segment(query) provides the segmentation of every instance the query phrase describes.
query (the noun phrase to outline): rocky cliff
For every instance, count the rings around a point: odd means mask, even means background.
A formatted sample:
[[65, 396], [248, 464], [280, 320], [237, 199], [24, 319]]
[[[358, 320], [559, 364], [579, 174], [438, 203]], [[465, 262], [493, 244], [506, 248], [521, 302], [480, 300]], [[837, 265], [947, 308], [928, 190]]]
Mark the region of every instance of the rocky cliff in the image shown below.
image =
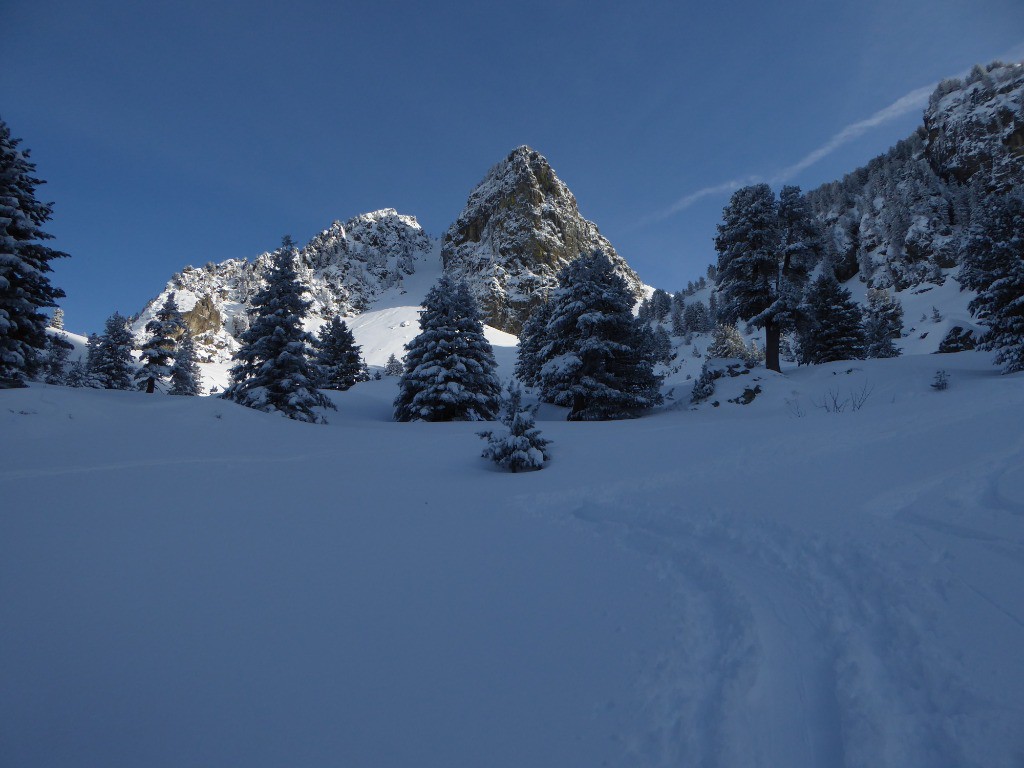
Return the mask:
[[529, 147], [521, 146], [492, 168], [471, 193], [465, 208], [443, 237], [441, 255], [446, 273], [466, 279], [483, 310], [487, 324], [516, 335], [532, 309], [557, 283], [556, 275], [563, 266], [579, 256], [600, 249], [609, 255], [638, 298], [642, 295], [642, 282], [594, 224], [580, 215], [575, 197], [555, 173], [545, 158]]
[[[343, 224], [336, 222], [312, 239], [299, 253], [298, 273], [312, 304], [307, 322], [311, 327], [335, 315], [350, 315], [362, 311], [385, 290], [401, 285], [404, 279], [415, 272], [418, 259], [426, 258], [435, 245], [422, 229], [414, 217], [398, 214], [393, 208], [355, 216]], [[237, 346], [237, 337], [248, 327], [252, 296], [261, 288], [270, 262], [269, 252], [252, 260], [232, 259], [198, 268], [190, 266], [172, 277], [161, 293], [149, 303], [133, 324], [137, 336], [142, 336], [145, 325], [170, 293], [174, 293], [187, 323], [197, 339], [200, 356], [206, 362], [224, 362]]]
[[918, 131], [886, 153], [841, 179], [808, 192], [808, 198], [826, 233], [826, 253], [841, 280], [858, 275], [871, 286], [903, 289], [922, 284], [941, 284], [947, 269], [957, 264], [962, 239], [971, 221], [972, 211], [990, 196], [1024, 184], [1024, 65], [995, 63], [985, 67], [975, 67], [965, 79], [944, 80], [933, 93]]

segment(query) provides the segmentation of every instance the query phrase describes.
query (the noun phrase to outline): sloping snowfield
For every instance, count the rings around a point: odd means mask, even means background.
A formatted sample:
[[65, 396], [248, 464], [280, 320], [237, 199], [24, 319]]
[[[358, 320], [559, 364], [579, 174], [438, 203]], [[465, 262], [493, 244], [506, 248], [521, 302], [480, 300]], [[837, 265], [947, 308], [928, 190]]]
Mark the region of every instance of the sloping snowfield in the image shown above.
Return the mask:
[[[0, 766], [365, 766], [373, 768], [479, 766], [1020, 766], [1024, 750], [1024, 377], [999, 375], [984, 354], [964, 353], [838, 364], [724, 380], [712, 404], [690, 409], [687, 382], [674, 382], [675, 402], [642, 420], [570, 425], [557, 408], [542, 409], [540, 426], [554, 442], [552, 463], [541, 473], [502, 474], [480, 458], [475, 424], [397, 424], [389, 420], [396, 379], [368, 382], [336, 397], [327, 427], [300, 424], [221, 401], [39, 386], [0, 393]], [[762, 389], [749, 406], [726, 402], [755, 385]], [[930, 388], [937, 368], [949, 372], [948, 390]]]

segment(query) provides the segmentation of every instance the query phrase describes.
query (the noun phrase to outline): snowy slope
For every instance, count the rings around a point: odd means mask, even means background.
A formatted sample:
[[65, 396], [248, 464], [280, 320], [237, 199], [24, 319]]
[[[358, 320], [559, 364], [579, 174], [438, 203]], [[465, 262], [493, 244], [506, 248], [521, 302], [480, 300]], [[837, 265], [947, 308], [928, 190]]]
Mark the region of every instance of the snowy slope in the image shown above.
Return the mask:
[[[465, 766], [1011, 766], [1024, 754], [1024, 591], [1024, 444], [1016, 415], [1024, 410], [1024, 378], [998, 375], [983, 353], [830, 364], [727, 380], [722, 395], [759, 377], [763, 391], [751, 404], [689, 407], [684, 396], [644, 419], [611, 423], [566, 423], [561, 409], [542, 409], [540, 427], [554, 442], [552, 464], [540, 473], [502, 474], [480, 459], [474, 424], [399, 424], [389, 421], [396, 380], [370, 381], [333, 396], [339, 407], [326, 428], [297, 423], [210, 398], [178, 398], [40, 386], [0, 393], [0, 659], [0, 765], [123, 766], [242, 765]], [[833, 414], [817, 406], [832, 388], [842, 394], [867, 384], [872, 392], [862, 408]], [[948, 391], [929, 387], [938, 366], [950, 372]]]

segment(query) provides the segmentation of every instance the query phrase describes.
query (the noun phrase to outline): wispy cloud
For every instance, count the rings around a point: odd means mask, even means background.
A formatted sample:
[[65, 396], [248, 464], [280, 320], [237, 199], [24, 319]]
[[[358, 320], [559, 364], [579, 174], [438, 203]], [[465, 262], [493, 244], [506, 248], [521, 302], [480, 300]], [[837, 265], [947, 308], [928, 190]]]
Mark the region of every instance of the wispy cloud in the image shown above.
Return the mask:
[[867, 118], [847, 126], [833, 136], [828, 142], [812, 151], [795, 163], [781, 170], [770, 179], [774, 183], [788, 181], [804, 170], [820, 161], [844, 145], [858, 138], [871, 129], [899, 118], [911, 112], [923, 110], [937, 83], [933, 83], [914, 90]]
[[789, 180], [834, 152], [844, 145], [858, 138], [871, 129], [899, 118], [913, 111], [923, 109], [937, 83], [933, 83], [909, 92], [891, 104], [868, 117], [843, 128], [824, 144], [810, 152], [794, 164], [782, 169], [767, 179], [759, 176], [751, 176], [741, 179], [735, 179], [699, 189], [684, 196], [665, 209], [647, 215], [640, 221], [642, 225], [664, 220], [688, 208], [695, 203], [705, 198], [733, 191], [743, 186], [760, 182], [781, 183]]
[[663, 220], [687, 208], [702, 199], [711, 196], [716, 196], [726, 192], [730, 192], [745, 186], [763, 181], [760, 176], [750, 176], [745, 178], [731, 180], [712, 186], [702, 188], [688, 194], [678, 200], [666, 209], [649, 214], [641, 219], [641, 224], [648, 224]]
[[[637, 223], [641, 226], [663, 220], [683, 211], [702, 199], [733, 191], [743, 186], [764, 181], [776, 184], [788, 181], [842, 147], [874, 128], [900, 118], [913, 111], [923, 110], [938, 83], [932, 83], [911, 91], [867, 118], [848, 125], [833, 136], [824, 144], [808, 153], [795, 163], [782, 169], [767, 179], [759, 176], [751, 176], [701, 188], [682, 197], [665, 209], [647, 214]], [[996, 58], [1001, 61], [1012, 62], [1024, 59], [1024, 42]], [[956, 76], [963, 77], [967, 74], [966, 70]]]

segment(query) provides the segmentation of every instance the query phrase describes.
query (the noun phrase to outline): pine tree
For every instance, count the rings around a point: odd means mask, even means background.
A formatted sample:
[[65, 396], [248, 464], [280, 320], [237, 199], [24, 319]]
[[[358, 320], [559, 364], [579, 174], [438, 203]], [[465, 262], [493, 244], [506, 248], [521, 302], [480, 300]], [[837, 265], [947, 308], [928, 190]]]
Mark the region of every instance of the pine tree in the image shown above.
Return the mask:
[[830, 270], [826, 270], [810, 284], [801, 311], [801, 318], [797, 328], [799, 340], [799, 363], [804, 364], [817, 364], [839, 360], [861, 359], [864, 355], [865, 341], [859, 306], [852, 300], [850, 292], [840, 286]]
[[384, 376], [401, 376], [404, 371], [404, 364], [392, 353], [389, 357], [384, 368]]
[[978, 212], [970, 228], [963, 247], [960, 282], [978, 293], [969, 305], [971, 313], [989, 328], [978, 348], [996, 352], [994, 362], [1006, 373], [1024, 370], [1024, 194], [1018, 193], [989, 197]]
[[900, 356], [900, 351], [893, 342], [901, 338], [903, 327], [903, 307], [886, 289], [869, 289], [867, 294], [868, 302], [864, 312], [865, 356], [869, 358], [890, 358]]
[[713, 326], [708, 308], [702, 301], [696, 301], [686, 304], [684, 311], [684, 322], [687, 332], [694, 333], [705, 333], [711, 330]]
[[136, 387], [148, 393], [153, 394], [159, 386], [162, 391], [170, 379], [176, 346], [176, 340], [184, 331], [186, 326], [175, 299], [175, 294], [171, 293], [152, 319], [146, 324], [145, 329], [150, 335], [142, 347], [140, 359], [141, 367], [136, 374]]
[[661, 289], [655, 289], [650, 300], [650, 320], [656, 323], [660, 323], [665, 321], [671, 309], [671, 296], [665, 291]]
[[345, 391], [358, 382], [367, 380], [364, 364], [361, 357], [361, 347], [355, 343], [354, 335], [343, 320], [336, 316], [331, 321], [323, 326], [315, 343], [315, 363], [318, 373], [318, 384], [321, 388], [341, 391]]
[[405, 371], [399, 382], [399, 394], [394, 403], [396, 420], [402, 422], [415, 421], [491, 420], [499, 413], [501, 386], [496, 373], [496, 363], [491, 346], [485, 337], [479, 309], [466, 283], [443, 275], [427, 294], [419, 320], [421, 332], [407, 346]]
[[701, 372], [694, 384], [691, 394], [691, 403], [698, 403], [709, 398], [714, 394], [715, 388], [715, 381], [720, 375], [718, 371], [712, 368], [707, 357], [702, 366]]
[[663, 326], [659, 325], [655, 327], [652, 335], [653, 351], [653, 357], [656, 362], [667, 365], [672, 362], [673, 354], [673, 350], [670, 337], [668, 333]]
[[53, 270], [49, 261], [68, 255], [45, 246], [40, 242], [53, 237], [40, 229], [52, 216], [52, 204], [38, 202], [35, 189], [44, 182], [34, 177], [35, 165], [29, 161], [29, 150], [19, 150], [20, 139], [12, 139], [9, 127], [0, 119], [0, 388], [24, 386], [26, 380], [34, 377], [38, 372], [47, 347], [46, 328], [50, 321], [42, 310], [56, 306], [55, 300], [65, 295], [63, 291], [51, 285], [47, 274]]
[[551, 297], [552, 310], [546, 331], [547, 340], [541, 352], [541, 396], [545, 401], [570, 408], [568, 420], [604, 420], [630, 417], [661, 402], [660, 387], [661, 379], [653, 370], [655, 362], [650, 328], [632, 315], [633, 299], [623, 279], [616, 274], [608, 257], [599, 251], [572, 261], [559, 274], [560, 286]]
[[173, 366], [171, 370], [170, 379], [171, 386], [169, 394], [183, 396], [197, 396], [202, 394], [202, 375], [198, 365], [194, 340], [190, 330], [186, 325], [178, 341]]
[[132, 389], [135, 367], [132, 352], [134, 341], [127, 318], [116, 312], [106, 320], [104, 332], [97, 340], [96, 345], [91, 348], [90, 371], [105, 389], [124, 390]]
[[50, 327], [57, 330], [64, 330], [64, 310], [57, 306], [54, 311], [50, 323]]
[[241, 336], [242, 346], [234, 356], [236, 363], [231, 370], [232, 384], [223, 392], [222, 397], [257, 410], [282, 413], [289, 418], [310, 423], [325, 423], [325, 419], [312, 409], [319, 407], [334, 408], [333, 403], [315, 389], [314, 375], [306, 353], [313, 337], [303, 329], [302, 319], [312, 303], [303, 299], [294, 263], [296, 248], [291, 238], [286, 236], [272, 258], [270, 269], [266, 275], [267, 285], [252, 298], [254, 318], [251, 325]]
[[710, 358], [735, 359], [744, 359], [748, 352], [747, 347], [737, 327], [733, 324], [720, 323], [714, 329], [711, 343], [708, 347], [706, 355]]
[[105, 380], [98, 370], [98, 364], [100, 360], [100, 348], [101, 340], [99, 334], [91, 333], [87, 340], [87, 348], [85, 364], [81, 366], [81, 371], [73, 370], [69, 373], [69, 378], [75, 381], [69, 381], [69, 386], [95, 388], [100, 389], [105, 387]]
[[770, 187], [765, 183], [738, 189], [724, 211], [715, 242], [718, 253], [718, 288], [723, 302], [719, 310], [718, 322], [731, 323], [741, 320], [765, 329], [766, 368], [780, 371], [779, 352], [782, 331], [793, 325], [800, 295], [808, 272], [820, 252], [820, 242], [808, 207], [797, 187], [784, 187], [782, 200], [778, 204]]
[[496, 435], [490, 430], [479, 432], [479, 436], [487, 440], [488, 444], [481, 453], [482, 457], [490, 459], [500, 466], [513, 472], [539, 470], [550, 457], [547, 448], [551, 441], [541, 437], [540, 430], [536, 428], [533, 409], [522, 406], [521, 399], [522, 395], [520, 387], [514, 382], [510, 382], [501, 421], [507, 428], [506, 434]]
[[816, 224], [807, 201], [797, 186], [784, 186], [780, 192], [778, 210], [779, 222], [783, 248], [777, 286], [777, 305], [774, 311], [774, 321], [783, 332], [794, 330], [798, 318], [799, 308], [811, 271], [824, 254], [820, 227]]
[[47, 348], [43, 362], [44, 381], [48, 384], [55, 385], [65, 384], [67, 372], [69, 354], [74, 347], [59, 334], [49, 334]]
[[547, 325], [550, 319], [553, 306], [549, 301], [535, 306], [527, 320], [524, 324], [519, 337], [515, 374], [519, 381], [529, 387], [536, 387], [540, 382], [540, 371], [544, 361], [540, 356], [547, 343]]
[[687, 333], [688, 329], [685, 322], [685, 300], [681, 291], [673, 295], [670, 316], [672, 334], [676, 336], [683, 336]]

